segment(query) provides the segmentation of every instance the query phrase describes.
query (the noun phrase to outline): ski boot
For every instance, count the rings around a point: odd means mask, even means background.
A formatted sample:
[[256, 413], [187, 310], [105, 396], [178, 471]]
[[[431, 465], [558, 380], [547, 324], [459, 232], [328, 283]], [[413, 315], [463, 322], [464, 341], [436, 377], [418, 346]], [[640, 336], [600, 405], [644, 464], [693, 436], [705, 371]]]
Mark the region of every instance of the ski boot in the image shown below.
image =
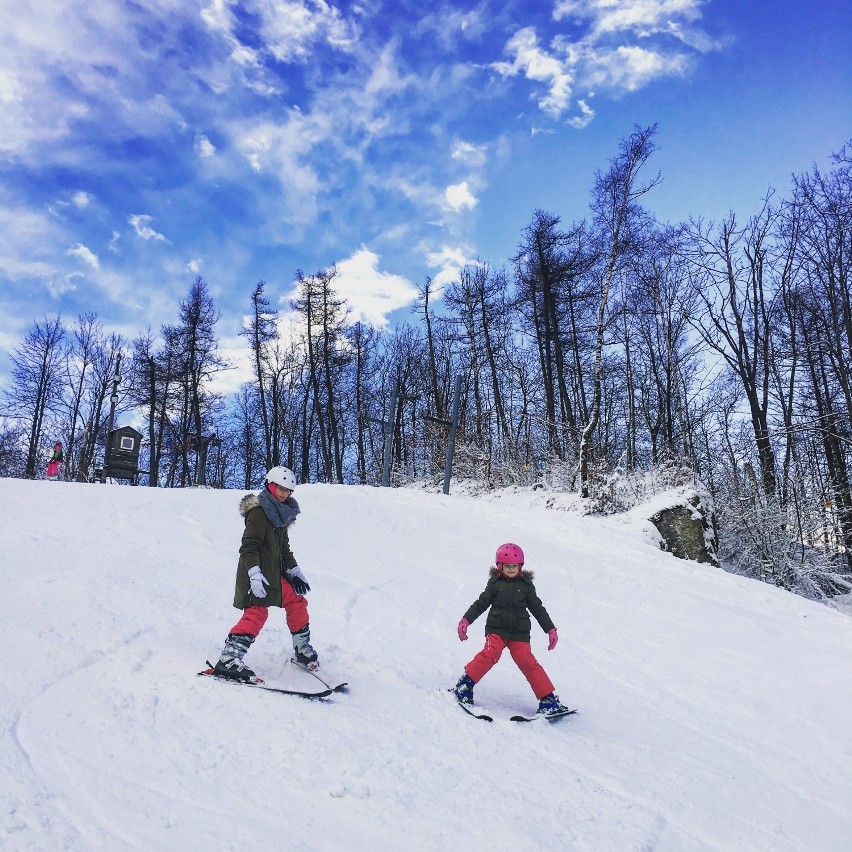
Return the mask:
[[537, 715], [546, 717], [548, 716], [561, 715], [568, 712], [568, 708], [560, 703], [559, 696], [552, 692], [540, 699]]
[[256, 674], [244, 662], [244, 657], [255, 638], [247, 634], [229, 634], [226, 641], [219, 659], [214, 668], [214, 674], [217, 676], [245, 682], [257, 682]]
[[459, 703], [472, 706], [474, 702], [473, 697], [473, 688], [475, 683], [466, 672], [459, 680], [454, 688], [451, 689]]
[[302, 629], [297, 632], [291, 634], [293, 643], [295, 660], [302, 665], [312, 671], [317, 670], [319, 666], [317, 653], [310, 644], [310, 629], [309, 625], [305, 625]]

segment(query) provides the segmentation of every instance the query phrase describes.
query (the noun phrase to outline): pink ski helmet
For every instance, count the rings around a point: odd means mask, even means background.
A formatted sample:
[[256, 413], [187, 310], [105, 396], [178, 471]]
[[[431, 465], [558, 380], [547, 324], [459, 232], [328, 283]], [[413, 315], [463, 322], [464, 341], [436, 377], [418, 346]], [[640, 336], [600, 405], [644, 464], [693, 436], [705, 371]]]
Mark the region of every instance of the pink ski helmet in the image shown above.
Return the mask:
[[523, 567], [524, 561], [524, 553], [519, 545], [512, 543], [507, 543], [500, 546], [497, 550], [495, 558], [496, 563], [500, 564], [505, 563], [514, 564], [516, 563]]

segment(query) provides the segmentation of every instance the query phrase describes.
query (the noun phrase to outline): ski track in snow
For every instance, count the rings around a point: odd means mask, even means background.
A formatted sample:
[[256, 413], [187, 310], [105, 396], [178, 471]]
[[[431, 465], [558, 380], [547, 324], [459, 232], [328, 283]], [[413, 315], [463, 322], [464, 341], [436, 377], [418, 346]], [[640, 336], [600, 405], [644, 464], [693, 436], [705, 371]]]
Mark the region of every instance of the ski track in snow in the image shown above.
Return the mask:
[[[466, 850], [741, 850], [846, 852], [851, 834], [852, 750], [846, 735], [852, 696], [852, 620], [824, 606], [657, 551], [641, 517], [592, 518], [546, 509], [543, 497], [508, 493], [475, 499], [399, 490], [314, 485], [298, 489], [302, 511], [290, 541], [308, 580], [313, 638], [326, 671], [349, 679], [349, 691], [317, 702], [253, 690], [194, 676], [215, 655], [238, 614], [230, 605], [242, 521], [236, 509], [241, 493], [0, 480], [5, 522], [0, 534], [5, 594], [0, 613], [20, 673], [0, 697], [0, 846], [5, 850], [242, 849], [250, 848]], [[455, 624], [484, 587], [495, 546], [512, 538], [523, 545], [538, 591], [559, 629], [560, 643], [552, 653], [535, 623], [532, 646], [565, 701], [580, 713], [553, 725], [509, 723], [511, 713], [534, 711], [537, 702], [507, 655], [476, 688], [476, 703], [496, 718], [490, 725], [467, 717], [442, 695], [482, 645], [484, 616], [471, 626], [469, 642], [458, 643]], [[276, 609], [248, 657], [261, 677], [312, 677], [285, 664], [292, 650], [282, 611]]]

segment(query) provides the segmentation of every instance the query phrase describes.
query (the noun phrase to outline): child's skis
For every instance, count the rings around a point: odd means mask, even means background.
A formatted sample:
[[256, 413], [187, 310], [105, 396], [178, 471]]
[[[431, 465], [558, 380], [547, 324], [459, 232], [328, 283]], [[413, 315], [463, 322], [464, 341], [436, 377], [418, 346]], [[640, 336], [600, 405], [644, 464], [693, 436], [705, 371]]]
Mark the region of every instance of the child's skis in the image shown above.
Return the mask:
[[464, 712], [473, 717], [483, 721], [492, 722], [493, 717], [481, 711], [471, 703], [466, 703], [461, 701], [456, 697], [452, 688], [448, 690], [442, 690], [442, 693], [454, 704], [458, 705]]
[[554, 722], [566, 717], [578, 713], [577, 709], [567, 709], [547, 714], [539, 713], [531, 715], [516, 714], [510, 717], [510, 721], [519, 722], [532, 722], [538, 720], [544, 719], [550, 722]]

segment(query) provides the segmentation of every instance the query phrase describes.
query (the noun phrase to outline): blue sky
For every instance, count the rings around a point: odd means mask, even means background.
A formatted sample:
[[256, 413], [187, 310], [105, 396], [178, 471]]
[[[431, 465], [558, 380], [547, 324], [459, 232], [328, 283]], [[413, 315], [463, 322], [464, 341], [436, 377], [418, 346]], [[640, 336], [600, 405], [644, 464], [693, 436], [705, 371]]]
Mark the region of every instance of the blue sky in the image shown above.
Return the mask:
[[218, 327], [226, 354], [242, 345], [237, 336], [254, 283], [266, 279], [268, 297], [286, 307], [296, 269], [312, 272], [336, 262], [341, 272], [338, 285], [357, 317], [381, 326], [405, 318], [419, 282], [449, 283], [465, 262], [478, 258], [500, 267], [513, 253], [536, 207], [556, 213], [566, 222], [585, 217], [595, 169], [602, 169], [634, 125], [658, 124], [658, 151], [651, 163], [665, 179], [645, 200], [662, 221], [753, 214], [770, 185], [786, 194], [792, 173], [829, 165], [829, 155], [852, 137], [852, 12], [847, 2], [742, 2], [738, 0], [567, 0], [431, 3], [404, 0], [328, 3], [323, 0], [148, 0], [143, 4], [102, 0], [34, 0], [24, 5], [0, 0], [4, 28], [0, 32], [0, 348], [15, 347], [34, 320], [59, 312], [69, 323], [83, 311], [96, 311], [107, 329], [131, 337], [177, 319], [177, 306], [197, 273], [203, 275], [223, 316]]

